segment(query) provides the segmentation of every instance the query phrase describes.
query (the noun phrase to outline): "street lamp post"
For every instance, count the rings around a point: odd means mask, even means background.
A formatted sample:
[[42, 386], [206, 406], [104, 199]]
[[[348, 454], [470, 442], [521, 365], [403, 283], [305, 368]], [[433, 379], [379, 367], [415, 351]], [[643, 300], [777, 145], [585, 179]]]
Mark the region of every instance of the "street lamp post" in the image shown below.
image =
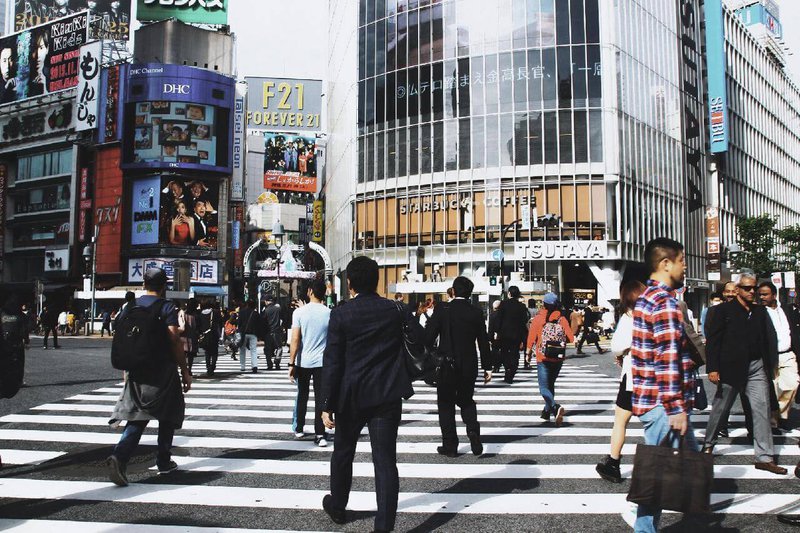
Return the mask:
[[96, 226], [94, 233], [91, 239], [91, 243], [84, 247], [83, 254], [84, 259], [88, 262], [91, 260], [91, 296], [89, 316], [89, 327], [90, 335], [94, 333], [95, 304], [96, 296], [96, 243], [99, 231], [99, 227]]
[[282, 225], [278, 219], [273, 226], [272, 231], [272, 235], [275, 241], [275, 244], [278, 251], [277, 264], [277, 303], [280, 308], [281, 302], [281, 284], [280, 267], [282, 256], [282, 249], [284, 242], [285, 230], [283, 224]]
[[504, 247], [506, 233], [513, 227], [517, 225], [522, 219], [518, 219], [514, 221], [507, 224], [503, 229], [500, 236], [500, 248], [501, 252], [500, 261], [501, 288], [502, 292], [501, 299], [505, 300], [507, 291], [504, 269], [505, 262], [504, 260], [505, 256]]

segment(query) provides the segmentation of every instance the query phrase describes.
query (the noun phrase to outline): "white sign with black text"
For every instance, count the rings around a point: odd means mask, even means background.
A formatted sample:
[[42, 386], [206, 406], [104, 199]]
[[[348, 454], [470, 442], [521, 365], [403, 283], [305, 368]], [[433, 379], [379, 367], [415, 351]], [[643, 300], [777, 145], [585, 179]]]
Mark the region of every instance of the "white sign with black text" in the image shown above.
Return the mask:
[[78, 76], [79, 82], [76, 97], [76, 131], [92, 130], [98, 127], [99, 99], [102, 50], [102, 41], [95, 41], [81, 47]]
[[515, 260], [602, 260], [608, 258], [608, 248], [607, 241], [595, 240], [570, 240], [568, 241], [542, 241], [520, 242], [515, 243]]

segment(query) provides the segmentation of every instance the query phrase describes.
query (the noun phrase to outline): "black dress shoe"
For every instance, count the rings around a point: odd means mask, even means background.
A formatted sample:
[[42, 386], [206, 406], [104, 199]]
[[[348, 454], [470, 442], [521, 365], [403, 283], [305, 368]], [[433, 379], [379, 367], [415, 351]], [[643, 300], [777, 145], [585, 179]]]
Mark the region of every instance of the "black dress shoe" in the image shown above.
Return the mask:
[[729, 438], [729, 432], [727, 428], [723, 428], [725, 429], [719, 429], [717, 433], [718, 437], [727, 438]]
[[800, 478], [800, 463], [799, 461], [797, 465], [795, 468], [794, 473], [796, 477]]
[[470, 442], [472, 454], [476, 456], [480, 456], [483, 452], [483, 446], [480, 439], [480, 434], [471, 432], [467, 434]]
[[458, 457], [458, 454], [456, 450], [448, 448], [444, 446], [438, 446], [437, 448], [437, 452], [438, 454], [443, 455], [450, 458], [454, 458]]
[[800, 514], [792, 514], [784, 513], [782, 514], [778, 514], [777, 517], [778, 521], [785, 524], [795, 526], [800, 526]]
[[332, 506], [332, 496], [329, 494], [324, 496], [322, 501], [323, 509], [333, 522], [340, 525], [346, 523], [346, 515], [345, 510], [334, 509]]

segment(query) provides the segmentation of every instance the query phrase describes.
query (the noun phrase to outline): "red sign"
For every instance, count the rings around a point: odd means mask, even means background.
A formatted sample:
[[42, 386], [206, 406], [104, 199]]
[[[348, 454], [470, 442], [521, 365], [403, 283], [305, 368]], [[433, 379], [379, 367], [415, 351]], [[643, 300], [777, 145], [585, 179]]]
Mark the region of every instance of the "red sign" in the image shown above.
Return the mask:
[[81, 209], [79, 213], [79, 233], [78, 235], [79, 241], [86, 241], [87, 218], [87, 214], [86, 210]]
[[301, 192], [308, 192], [312, 193], [316, 192], [316, 177], [307, 176], [303, 176], [298, 172], [283, 172], [274, 170], [265, 171], [264, 184], [264, 189], [283, 190]]
[[[234, 261], [233, 265], [236, 269], [236, 267], [242, 267], [243, 263], [243, 258], [244, 252], [243, 248], [240, 243], [240, 245], [234, 248]], [[240, 223], [232, 226], [235, 228], [241, 228], [243, 220], [243, 207], [240, 205], [236, 205], [233, 209], [233, 220]], [[234, 237], [232, 238], [235, 239], [240, 240], [242, 236]]]
[[83, 200], [87, 199], [88, 195], [88, 168], [81, 168], [80, 194], [80, 198]]

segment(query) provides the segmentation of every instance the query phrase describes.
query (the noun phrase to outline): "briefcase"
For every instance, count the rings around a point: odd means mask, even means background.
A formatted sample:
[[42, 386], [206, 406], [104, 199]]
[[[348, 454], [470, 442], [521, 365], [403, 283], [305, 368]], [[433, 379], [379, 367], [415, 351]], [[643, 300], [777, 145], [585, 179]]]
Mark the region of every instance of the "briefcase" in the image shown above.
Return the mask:
[[636, 449], [630, 489], [627, 497], [628, 501], [661, 509], [693, 514], [708, 513], [710, 506], [710, 496], [713, 480], [713, 454], [702, 453], [688, 448], [683, 437], [680, 438], [679, 448], [673, 448], [669, 445], [672, 429], [658, 446], [638, 444]]

